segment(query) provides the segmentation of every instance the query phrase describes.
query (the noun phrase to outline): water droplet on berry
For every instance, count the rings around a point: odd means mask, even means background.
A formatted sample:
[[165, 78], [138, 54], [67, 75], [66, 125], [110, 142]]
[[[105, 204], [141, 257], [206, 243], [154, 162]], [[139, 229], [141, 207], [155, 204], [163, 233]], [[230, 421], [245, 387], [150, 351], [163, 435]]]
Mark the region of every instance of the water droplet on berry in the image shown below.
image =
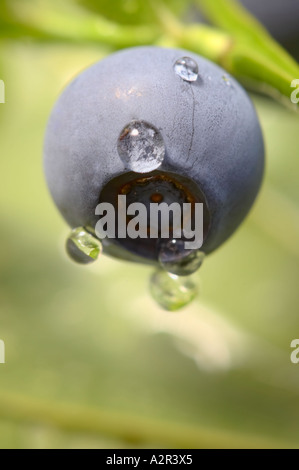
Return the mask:
[[126, 167], [132, 171], [139, 173], [145, 173], [150, 172], [158, 168], [163, 162], [165, 155], [165, 147], [163, 139], [159, 131], [152, 125], [144, 121], [132, 121], [123, 129], [118, 139], [117, 148], [119, 155]]
[[198, 66], [197, 64], [192, 58], [188, 57], [182, 57], [176, 61], [174, 65], [174, 69], [175, 73], [181, 77], [184, 80], [188, 82], [194, 82], [197, 80], [198, 76]]
[[228, 76], [224, 75], [225, 76], [222, 76], [223, 81], [225, 82], [227, 86], [231, 86], [231, 82]]
[[96, 261], [98, 257], [102, 250], [102, 246], [100, 241], [94, 237], [82, 227], [80, 227], [72, 230], [66, 242], [66, 250], [70, 258], [74, 261], [78, 263], [84, 264], [88, 264]]
[[194, 282], [191, 277], [180, 277], [160, 269], [159, 268], [152, 276], [150, 280], [150, 291], [153, 298], [162, 308], [168, 311], [176, 311], [186, 306], [193, 301], [198, 293], [198, 287]]
[[202, 251], [189, 249], [185, 249], [185, 242], [182, 240], [172, 239], [174, 240], [168, 240], [161, 243], [159, 254], [159, 261], [161, 265], [167, 272], [180, 276], [187, 276], [192, 274], [196, 272], [200, 267], [204, 261], [205, 255]]

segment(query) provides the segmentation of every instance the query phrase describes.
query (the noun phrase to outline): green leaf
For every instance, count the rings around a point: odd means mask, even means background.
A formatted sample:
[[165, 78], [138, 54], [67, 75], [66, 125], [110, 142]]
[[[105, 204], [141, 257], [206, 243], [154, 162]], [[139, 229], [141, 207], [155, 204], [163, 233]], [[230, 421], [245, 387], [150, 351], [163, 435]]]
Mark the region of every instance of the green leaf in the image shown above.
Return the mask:
[[291, 91], [291, 83], [295, 78], [299, 77], [299, 65], [270, 35], [264, 27], [236, 0], [195, 0], [198, 5], [212, 24], [219, 27], [230, 35], [231, 43], [228, 49], [225, 44], [221, 51], [219, 47], [219, 56], [218, 63], [224, 67], [238, 78], [254, 88], [272, 95], [276, 93], [276, 97], [280, 94], [287, 98], [289, 104], [291, 103], [290, 99]]
[[154, 42], [159, 35], [159, 31], [152, 27], [142, 26], [119, 25], [109, 20], [103, 16], [93, 14], [71, 2], [67, 0], [63, 2], [55, 0], [41, 2], [38, 0], [13, 0], [9, 3], [8, 14], [0, 18], [4, 26], [2, 35], [14, 38], [27, 36], [37, 39], [45, 39], [59, 41], [78, 43], [90, 43], [99, 44], [114, 48], [121, 48], [146, 44]]
[[[126, 25], [151, 24], [156, 23], [157, 21], [156, 17], [150, 6], [150, 2], [142, 0], [77, 0], [78, 3], [108, 19], [117, 23]], [[186, 10], [191, 1], [192, 0], [165, 0], [165, 3], [175, 16], [179, 16]]]
[[7, 2], [2, 1], [0, 11], [0, 38], [11, 39], [19, 39], [25, 37], [29, 37], [33, 38], [37, 40], [49, 40], [50, 36], [46, 33], [40, 30], [40, 28], [26, 22], [26, 20], [22, 21], [14, 14], [14, 6], [16, 6], [13, 1]]

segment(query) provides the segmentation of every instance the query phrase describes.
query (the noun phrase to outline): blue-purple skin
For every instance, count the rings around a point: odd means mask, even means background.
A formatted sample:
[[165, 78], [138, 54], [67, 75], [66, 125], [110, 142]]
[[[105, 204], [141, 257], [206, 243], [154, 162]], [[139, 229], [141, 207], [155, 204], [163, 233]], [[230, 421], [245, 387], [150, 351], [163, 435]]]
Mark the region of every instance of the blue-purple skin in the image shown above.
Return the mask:
[[[126, 124], [133, 120], [145, 120], [160, 130], [166, 147], [165, 159], [159, 170], [173, 172], [190, 178], [201, 188], [207, 200], [211, 218], [210, 230], [202, 248], [207, 253], [212, 252], [231, 236], [248, 213], [258, 193], [262, 180], [264, 168], [264, 145], [260, 125], [252, 102], [242, 87], [222, 69], [209, 61], [189, 51], [152, 47], [138, 47], [117, 52], [84, 71], [65, 89], [55, 106], [49, 121], [45, 139], [44, 164], [46, 177], [51, 194], [60, 212], [71, 227], [86, 226], [94, 228], [98, 219], [95, 212], [101, 190], [111, 179], [127, 171], [117, 152], [118, 137]], [[198, 81], [191, 83], [184, 81], [173, 70], [175, 60], [188, 55], [197, 62], [199, 70]]]

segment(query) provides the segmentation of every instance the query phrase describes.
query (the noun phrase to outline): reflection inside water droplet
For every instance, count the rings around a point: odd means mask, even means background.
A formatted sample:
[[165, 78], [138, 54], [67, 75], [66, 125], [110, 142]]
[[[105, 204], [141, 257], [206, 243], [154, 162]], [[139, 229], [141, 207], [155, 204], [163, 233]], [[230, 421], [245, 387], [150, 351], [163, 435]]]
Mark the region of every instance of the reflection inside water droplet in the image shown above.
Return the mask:
[[67, 253], [72, 260], [78, 263], [84, 264], [88, 264], [96, 261], [98, 257], [102, 250], [102, 246], [100, 241], [89, 233], [82, 227], [78, 227], [80, 228], [73, 229], [66, 242], [66, 249]]
[[182, 57], [176, 61], [174, 65], [174, 72], [184, 80], [190, 82], [194, 82], [197, 80], [198, 76], [198, 66], [197, 64], [192, 58], [188, 57]]
[[150, 280], [150, 292], [155, 301], [164, 309], [170, 311], [175, 311], [187, 306], [195, 298], [198, 293], [198, 287], [191, 277], [180, 277], [160, 269], [159, 268], [152, 276]]
[[168, 240], [161, 243], [159, 254], [159, 261], [161, 265], [167, 272], [180, 276], [186, 276], [190, 275], [194, 273], [199, 269], [203, 262], [205, 257], [205, 253], [201, 251], [197, 250], [185, 249], [185, 242], [182, 240], [178, 240], [174, 239], [172, 240]]
[[119, 155], [127, 168], [138, 173], [146, 173], [157, 169], [163, 162], [165, 155], [165, 147], [163, 139], [159, 131], [152, 125], [144, 121], [131, 121], [122, 131], [118, 139], [117, 148]]

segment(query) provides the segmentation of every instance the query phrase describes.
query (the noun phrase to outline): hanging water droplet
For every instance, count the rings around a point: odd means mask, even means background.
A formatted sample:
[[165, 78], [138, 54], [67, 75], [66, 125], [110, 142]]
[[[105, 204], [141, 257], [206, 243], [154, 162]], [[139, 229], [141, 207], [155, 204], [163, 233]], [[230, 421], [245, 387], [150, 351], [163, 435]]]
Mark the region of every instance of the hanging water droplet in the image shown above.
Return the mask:
[[198, 76], [198, 66], [197, 64], [192, 58], [188, 57], [182, 57], [175, 62], [174, 66], [174, 70], [176, 74], [180, 76], [183, 80], [190, 82], [194, 82], [197, 80]]
[[164, 309], [170, 311], [176, 311], [189, 304], [195, 298], [198, 293], [198, 287], [194, 282], [190, 276], [181, 278], [181, 277], [174, 275], [163, 270], [157, 270], [152, 276], [150, 280], [150, 292], [155, 301]]
[[161, 265], [167, 272], [180, 276], [186, 276], [190, 275], [194, 273], [199, 269], [202, 264], [204, 260], [205, 256], [204, 252], [197, 250], [185, 249], [185, 242], [182, 240], [178, 240], [174, 239], [172, 240], [168, 240], [161, 243], [159, 254], [159, 261]]
[[144, 121], [132, 121], [123, 129], [118, 139], [117, 148], [119, 155], [128, 169], [138, 173], [145, 173], [150, 172], [158, 168], [163, 162], [165, 155], [165, 147], [163, 139], [159, 131], [152, 125]]
[[96, 261], [98, 257], [102, 250], [102, 246], [100, 241], [89, 233], [82, 227], [78, 227], [80, 228], [73, 229], [66, 242], [66, 250], [71, 259], [77, 263], [86, 264]]

